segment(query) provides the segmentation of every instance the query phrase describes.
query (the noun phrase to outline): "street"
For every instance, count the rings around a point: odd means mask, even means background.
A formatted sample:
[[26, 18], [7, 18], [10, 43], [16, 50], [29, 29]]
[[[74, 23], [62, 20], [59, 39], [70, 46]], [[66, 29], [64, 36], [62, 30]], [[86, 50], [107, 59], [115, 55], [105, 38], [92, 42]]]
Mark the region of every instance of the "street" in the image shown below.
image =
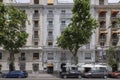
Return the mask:
[[120, 80], [120, 79], [106, 78], [108, 79], [96, 78], [88, 78], [90, 79], [86, 78], [82, 78], [80, 79], [74, 78], [69, 78], [65, 79], [59, 78], [46, 78], [36, 77], [32, 77], [34, 78], [28, 77], [30, 78], [0, 78], [0, 80]]

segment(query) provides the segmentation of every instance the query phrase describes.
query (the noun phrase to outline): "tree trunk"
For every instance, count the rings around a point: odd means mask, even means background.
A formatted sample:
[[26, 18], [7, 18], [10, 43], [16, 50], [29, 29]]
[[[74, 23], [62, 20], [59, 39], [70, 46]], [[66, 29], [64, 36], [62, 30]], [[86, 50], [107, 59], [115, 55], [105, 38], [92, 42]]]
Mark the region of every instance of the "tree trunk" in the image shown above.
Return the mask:
[[73, 62], [76, 66], [78, 63], [78, 56], [74, 55], [73, 58], [73, 59], [74, 62]]
[[9, 71], [14, 71], [15, 70], [14, 61], [14, 53], [12, 51], [10, 54], [10, 60], [9, 67]]
[[76, 50], [73, 54], [73, 62], [76, 66], [78, 63], [78, 59], [77, 52]]

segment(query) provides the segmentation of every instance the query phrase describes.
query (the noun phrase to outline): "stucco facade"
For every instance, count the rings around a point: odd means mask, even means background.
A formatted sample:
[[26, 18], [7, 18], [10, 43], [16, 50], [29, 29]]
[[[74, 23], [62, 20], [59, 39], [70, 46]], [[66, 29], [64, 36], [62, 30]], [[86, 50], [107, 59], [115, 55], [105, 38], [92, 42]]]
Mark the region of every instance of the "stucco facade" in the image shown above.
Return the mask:
[[[25, 46], [21, 48], [21, 52], [20, 53], [15, 55], [15, 63], [16, 69], [21, 69], [23, 68], [28, 71], [33, 72], [37, 70], [38, 71], [42, 71], [45, 67], [46, 69], [47, 65], [52, 63], [54, 67], [54, 70], [60, 70], [60, 67], [62, 63], [71, 64], [72, 62], [72, 55], [68, 50], [64, 50], [58, 47], [57, 48], [56, 40], [61, 34], [64, 29], [70, 22], [72, 15], [71, 8], [72, 10], [73, 3], [68, 1], [69, 2], [65, 1], [61, 2], [60, 0], [39, 0], [33, 1], [35, 0], [30, 0], [30, 3], [15, 3], [15, 2], [7, 4], [8, 5], [13, 5], [25, 11], [27, 15], [28, 19], [26, 22], [26, 26], [24, 30], [29, 34], [28, 39], [27, 37], [27, 42]], [[79, 49], [78, 54], [79, 64], [87, 63], [91, 63], [100, 62], [101, 54], [101, 49], [102, 51], [104, 50], [99, 47], [101, 47], [99, 42], [100, 42], [99, 38], [99, 34], [101, 30], [102, 29], [98, 28], [93, 32], [93, 34], [91, 37], [90, 43], [84, 46]], [[110, 25], [111, 24], [110, 17], [113, 10], [119, 10], [119, 8], [118, 4], [110, 4], [109, 5], [108, 0], [104, 0], [104, 2], [102, 3], [98, 2], [101, 0], [91, 0], [91, 13], [93, 17], [99, 21], [99, 13], [102, 9], [103, 12], [105, 12], [106, 16], [104, 19], [106, 23], [106, 29], [103, 31], [107, 32], [106, 46], [109, 46], [110, 39], [111, 29], [107, 29]], [[9, 56], [8, 52], [7, 52], [1, 48], [0, 49], [0, 53], [2, 57], [0, 60], [0, 64], [2, 65], [2, 70], [5, 71], [9, 69], [8, 65], [9, 63]], [[6, 0], [6, 3], [10, 2]]]

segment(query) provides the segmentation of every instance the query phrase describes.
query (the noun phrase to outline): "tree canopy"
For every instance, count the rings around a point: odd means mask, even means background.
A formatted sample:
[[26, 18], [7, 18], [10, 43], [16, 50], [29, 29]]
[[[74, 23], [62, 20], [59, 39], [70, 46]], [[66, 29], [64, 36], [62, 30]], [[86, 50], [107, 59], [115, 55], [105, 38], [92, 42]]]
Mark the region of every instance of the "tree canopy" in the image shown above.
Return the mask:
[[13, 64], [14, 60], [14, 53], [18, 53], [19, 52], [19, 48], [20, 48], [24, 45], [26, 44], [27, 39], [28, 35], [25, 31], [21, 31], [21, 27], [22, 28], [26, 27], [22, 25], [25, 24], [27, 17], [27, 16], [23, 11], [19, 9], [14, 7], [15, 6], [6, 6], [2, 3], [0, 3], [0, 45], [6, 50], [10, 53], [10, 60]]
[[61, 35], [57, 40], [57, 42], [58, 46], [64, 49], [69, 49], [70, 51], [73, 55], [75, 64], [77, 64], [78, 63], [77, 54], [79, 48], [84, 45], [90, 42], [90, 39], [94, 29], [96, 29], [98, 26], [98, 24], [96, 20], [91, 16], [90, 9], [90, 1], [88, 0], [74, 0], [74, 4], [72, 10], [73, 18], [72, 16], [70, 24], [66, 27], [66, 28]]

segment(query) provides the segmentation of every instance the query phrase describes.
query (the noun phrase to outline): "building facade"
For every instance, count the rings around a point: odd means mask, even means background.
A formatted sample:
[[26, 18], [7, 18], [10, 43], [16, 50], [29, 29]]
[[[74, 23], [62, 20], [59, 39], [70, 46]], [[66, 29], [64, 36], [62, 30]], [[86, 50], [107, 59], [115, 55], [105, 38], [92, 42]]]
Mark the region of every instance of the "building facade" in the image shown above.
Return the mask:
[[[58, 47], [57, 46], [56, 41], [57, 43], [57, 39], [61, 34], [66, 26], [70, 23], [70, 19], [72, 18], [72, 14], [71, 10], [73, 5], [73, 1], [65, 0], [32, 0], [28, 3], [17, 3], [13, 0], [0, 0], [8, 5], [13, 5], [26, 12], [28, 19], [26, 22], [25, 29], [22, 30], [26, 31], [29, 35], [25, 46], [21, 48], [21, 52], [20, 53], [15, 55], [15, 65], [16, 69], [24, 69], [30, 72], [41, 71], [45, 69], [48, 65], [52, 64], [54, 69], [54, 71], [59, 70], [62, 63], [71, 64], [73, 63], [72, 55], [69, 50], [64, 50]], [[96, 29], [96, 30], [91, 37], [90, 42], [90, 43], [85, 45], [79, 49], [78, 54], [79, 64], [101, 62], [103, 57], [103, 51], [105, 51], [106, 47], [106, 46], [110, 46], [110, 43], [114, 44], [116, 37], [112, 37], [114, 38], [112, 39], [111, 35], [116, 36], [114, 35], [118, 35], [118, 30], [116, 27], [112, 28], [109, 28], [109, 26], [115, 25], [115, 15], [113, 16], [111, 15], [115, 13], [115, 14], [119, 13], [119, 3], [114, 4], [110, 4], [109, 5], [108, 0], [91, 0], [91, 13], [94, 18], [98, 20], [100, 27]], [[9, 55], [1, 46], [0, 51], [0, 58], [1, 70], [6, 72], [9, 68], [8, 63], [9, 65]], [[113, 32], [117, 34], [113, 35]], [[106, 52], [104, 52], [104, 55], [106, 55]]]

